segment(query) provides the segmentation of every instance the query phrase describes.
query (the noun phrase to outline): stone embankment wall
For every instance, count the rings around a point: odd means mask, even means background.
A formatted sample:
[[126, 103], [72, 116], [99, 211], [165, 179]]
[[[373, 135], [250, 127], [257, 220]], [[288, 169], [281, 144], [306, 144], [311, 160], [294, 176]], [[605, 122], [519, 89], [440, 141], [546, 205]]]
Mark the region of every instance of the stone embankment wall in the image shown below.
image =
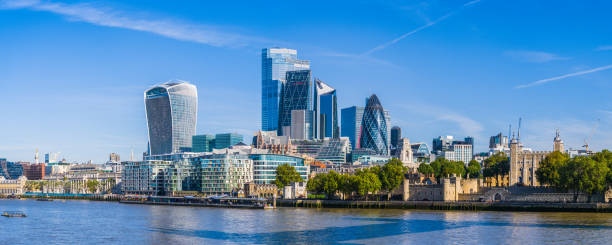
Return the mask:
[[344, 200], [323, 200], [299, 199], [297, 200], [277, 200], [277, 205], [281, 207], [321, 208], [354, 208], [377, 209], [417, 209], [440, 210], [479, 210], [502, 211], [538, 211], [542, 212], [546, 211], [561, 212], [612, 212], [612, 204], [608, 203], [539, 203], [517, 202], [453, 202], [431, 201], [366, 201]]

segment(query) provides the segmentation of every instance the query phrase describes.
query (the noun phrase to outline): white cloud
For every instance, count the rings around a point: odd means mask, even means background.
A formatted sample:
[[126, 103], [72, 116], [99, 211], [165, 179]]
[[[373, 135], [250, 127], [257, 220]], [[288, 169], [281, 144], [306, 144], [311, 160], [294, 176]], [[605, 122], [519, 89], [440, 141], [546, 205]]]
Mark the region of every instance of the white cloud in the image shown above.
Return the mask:
[[413, 30], [403, 34], [400, 36], [392, 40], [377, 46], [363, 53], [362, 55], [369, 55], [375, 52], [386, 48], [402, 40], [423, 30], [435, 25], [453, 15], [464, 8], [476, 4], [482, 0], [474, 0], [464, 3], [460, 8], [450, 12], [438, 18], [433, 21], [428, 21], [427, 24], [420, 26]]
[[567, 60], [570, 58], [560, 56], [552, 53], [537, 51], [531, 51], [519, 50], [517, 51], [508, 51], [504, 52], [504, 55], [521, 61], [535, 63], [544, 63], [552, 61], [561, 60]]
[[416, 104], [411, 104], [401, 105], [399, 106], [410, 111], [411, 112], [421, 114], [431, 118], [437, 121], [445, 121], [453, 123], [457, 125], [463, 132], [461, 132], [467, 136], [471, 136], [479, 138], [483, 130], [483, 126], [478, 122], [468, 117], [452, 111], [443, 108], [427, 105], [415, 103]]
[[561, 137], [565, 144], [565, 148], [581, 149], [585, 141], [594, 133], [589, 143], [591, 149], [598, 151], [604, 149], [610, 149], [611, 145], [608, 139], [612, 137], [610, 120], [601, 120], [597, 129], [593, 132], [596, 123], [596, 119], [591, 119], [560, 118], [556, 119], [544, 119], [524, 120], [523, 128], [521, 131], [521, 137], [525, 147], [533, 148], [535, 150], [551, 150], [556, 129], [560, 130]]
[[588, 70], [571, 73], [555, 77], [540, 80], [530, 83], [521, 85], [514, 87], [518, 89], [531, 87], [563, 79], [576, 76], [584, 75], [605, 70], [612, 69], [612, 64]]
[[139, 31], [147, 32], [173, 39], [200, 43], [218, 47], [235, 47], [248, 45], [252, 43], [271, 43], [271, 41], [266, 39], [225, 32], [221, 31], [213, 26], [208, 26], [179, 22], [181, 21], [162, 19], [149, 19], [136, 17], [132, 14], [119, 11], [107, 7], [95, 6], [92, 4], [73, 4], [59, 3], [35, 0], [16, 0], [12, 1], [0, 0], [0, 8], [7, 9], [24, 9], [54, 13], [66, 17], [70, 20], [84, 22], [101, 26], [120, 28]]

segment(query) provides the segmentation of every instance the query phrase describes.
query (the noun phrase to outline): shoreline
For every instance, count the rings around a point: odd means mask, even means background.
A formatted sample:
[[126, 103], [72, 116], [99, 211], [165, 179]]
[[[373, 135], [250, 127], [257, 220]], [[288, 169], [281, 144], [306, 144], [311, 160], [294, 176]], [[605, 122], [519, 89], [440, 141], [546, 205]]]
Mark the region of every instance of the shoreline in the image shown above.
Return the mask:
[[[334, 208], [357, 209], [404, 209], [427, 210], [481, 211], [522, 212], [580, 212], [603, 213], [612, 213], [612, 203], [547, 203], [525, 202], [453, 202], [431, 201], [371, 201], [349, 200], [335, 200], [301, 199], [290, 200], [282, 199], [276, 199], [277, 207], [294, 208]], [[22, 196], [21, 197], [13, 198], [0, 197], [0, 199], [11, 199], [15, 200], [44, 198], [62, 200], [78, 200], [101, 201], [116, 202], [126, 204], [182, 206], [205, 207], [228, 208], [242, 208], [238, 206], [232, 207], [209, 205], [192, 205], [184, 203], [157, 203], [122, 200], [117, 196]]]
[[281, 207], [320, 208], [380, 209], [407, 209], [430, 210], [479, 211], [537, 212], [582, 212], [605, 213], [612, 213], [612, 204], [608, 203], [546, 203], [524, 202], [454, 202], [432, 201], [366, 201], [344, 200], [310, 200], [305, 199], [301, 200], [277, 200], [277, 205]]

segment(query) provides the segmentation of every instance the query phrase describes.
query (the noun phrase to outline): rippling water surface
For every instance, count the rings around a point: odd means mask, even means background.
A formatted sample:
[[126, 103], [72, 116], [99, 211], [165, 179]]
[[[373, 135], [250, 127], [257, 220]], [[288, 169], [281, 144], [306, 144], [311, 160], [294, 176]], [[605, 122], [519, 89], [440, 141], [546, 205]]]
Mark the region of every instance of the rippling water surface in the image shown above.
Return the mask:
[[309, 244], [313, 243], [366, 244], [546, 244], [610, 244], [612, 240], [612, 214], [590, 213], [539, 213], [517, 212], [475, 212], [392, 210], [326, 209], [306, 209], [280, 208], [276, 210], [257, 210], [138, 205], [121, 204], [112, 202], [76, 201], [63, 201], [43, 202], [31, 200], [0, 200], [0, 211], [17, 210], [27, 213], [28, 218], [10, 218], [0, 217], [0, 244], [218, 244], [222, 243], [257, 244]]

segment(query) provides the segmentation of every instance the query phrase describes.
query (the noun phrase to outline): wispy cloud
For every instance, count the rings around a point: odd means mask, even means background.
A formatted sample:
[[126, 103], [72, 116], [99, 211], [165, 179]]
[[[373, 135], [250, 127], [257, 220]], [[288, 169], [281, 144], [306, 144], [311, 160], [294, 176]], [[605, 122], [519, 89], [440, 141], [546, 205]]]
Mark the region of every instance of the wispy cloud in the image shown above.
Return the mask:
[[392, 40], [377, 46], [363, 53], [362, 55], [369, 55], [375, 52], [386, 48], [402, 40], [423, 30], [435, 25], [451, 16], [455, 14], [464, 8], [476, 4], [482, 0], [474, 0], [465, 3], [461, 7], [446, 14], [430, 22], [404, 34]]
[[457, 125], [463, 132], [466, 136], [470, 136], [479, 137], [484, 129], [482, 125], [478, 122], [466, 116], [453, 111], [438, 107], [424, 104], [415, 103], [411, 104], [399, 105], [403, 108], [415, 113], [421, 114], [431, 118], [435, 121], [444, 121], [453, 123]]
[[595, 49], [598, 51], [608, 51], [612, 50], [612, 45], [602, 45], [604, 46], [600, 46]]
[[84, 3], [72, 4], [53, 2], [34, 0], [0, 0], [0, 9], [24, 9], [54, 13], [66, 17], [72, 21], [79, 21], [101, 26], [120, 28], [151, 33], [173, 39], [194, 42], [219, 47], [238, 47], [256, 43], [272, 43], [272, 41], [266, 39], [233, 33], [225, 32], [216, 27], [182, 22], [175, 20], [148, 18], [140, 18], [133, 14], [123, 12], [107, 7], [91, 4]]
[[593, 73], [610, 69], [612, 69], [612, 64], [588, 70], [576, 72], [559, 76], [540, 80], [530, 83], [522, 85], [516, 86], [515, 88], [519, 89], [531, 87], [536, 86], [555, 81], [567, 78], [583, 75]]
[[508, 51], [504, 52], [504, 55], [520, 61], [535, 63], [544, 63], [552, 61], [561, 60], [567, 60], [570, 58], [560, 56], [552, 53], [537, 51], [514, 50], [516, 51]]

